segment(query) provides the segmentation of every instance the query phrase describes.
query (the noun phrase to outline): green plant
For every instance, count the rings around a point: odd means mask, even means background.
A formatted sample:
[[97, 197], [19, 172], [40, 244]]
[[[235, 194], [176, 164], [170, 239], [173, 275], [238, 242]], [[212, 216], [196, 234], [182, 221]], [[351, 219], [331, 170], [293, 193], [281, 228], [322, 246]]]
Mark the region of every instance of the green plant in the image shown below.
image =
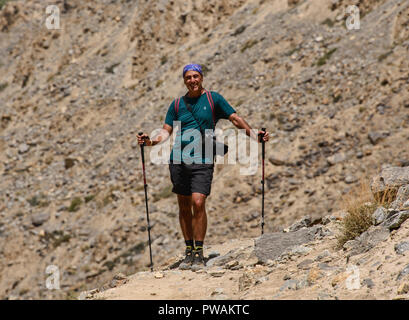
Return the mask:
[[336, 48], [334, 48], [328, 51], [319, 59], [318, 60], [316, 64], [317, 66], [321, 66], [327, 63], [327, 62], [331, 57], [333, 53], [338, 49]]
[[348, 241], [354, 239], [367, 230], [372, 224], [372, 214], [377, 209], [377, 205], [373, 203], [365, 203], [355, 207], [351, 207], [342, 222], [342, 234], [338, 238], [338, 244], [340, 248]]
[[8, 85], [8, 84], [6, 81], [5, 83], [1, 83], [0, 86], [0, 92], [2, 92]]
[[396, 198], [398, 190], [397, 188], [386, 188], [386, 189], [373, 195], [374, 199], [378, 206], [382, 206], [388, 209], [392, 203]]
[[207, 44], [210, 40], [210, 38], [206, 36], [202, 38], [200, 42], [202, 44]]
[[68, 234], [64, 234], [66, 235], [62, 235], [54, 239], [53, 244], [54, 248], [58, 247], [60, 245], [65, 242], [68, 242], [70, 240], [71, 236]]
[[27, 200], [30, 205], [33, 206], [37, 206], [39, 202], [39, 200], [37, 196], [33, 196], [33, 197]]
[[45, 195], [43, 194], [39, 194], [41, 195], [36, 195], [27, 200], [27, 201], [31, 206], [36, 207], [34, 206], [42, 207], [46, 207], [50, 204], [49, 203], [47, 200]]
[[296, 47], [292, 49], [290, 49], [287, 53], [286, 51], [285, 56], [290, 56], [294, 54], [296, 52], [300, 50], [301, 49]]
[[397, 192], [395, 188], [389, 188], [382, 192], [374, 194], [371, 191], [369, 182], [365, 181], [361, 181], [360, 185], [356, 187], [342, 199], [344, 207], [347, 213], [341, 223], [341, 233], [337, 237], [339, 249], [348, 241], [354, 239], [367, 230], [371, 226], [373, 225], [373, 214], [376, 209], [381, 206], [388, 208], [393, 201], [395, 200]]
[[68, 234], [64, 234], [64, 232], [59, 230], [55, 231], [54, 231], [51, 233], [46, 232], [44, 238], [45, 241], [50, 242], [51, 242], [54, 248], [58, 247], [60, 245], [65, 242], [67, 242], [70, 240], [71, 236]]
[[389, 51], [383, 54], [378, 57], [378, 62], [381, 62], [386, 59], [389, 55], [393, 53], [392, 49], [391, 51]]
[[329, 27], [333, 27], [334, 25], [334, 21], [333, 21], [329, 18], [326, 19], [321, 23], [328, 26]]
[[4, 5], [11, 0], [0, 0], [0, 11]]
[[160, 190], [159, 192], [154, 195], [154, 200], [155, 202], [161, 200], [159, 199], [169, 198], [172, 194], [172, 185], [168, 185]]
[[82, 202], [81, 198], [77, 197], [73, 198], [75, 199], [72, 199], [70, 206], [68, 207], [68, 211], [70, 212], [74, 212], [79, 210], [79, 208], [82, 203]]
[[333, 103], [336, 103], [341, 100], [342, 96], [340, 94], [338, 95], [333, 97]]
[[87, 195], [89, 196], [85, 196], [84, 199], [85, 203], [87, 203], [91, 201], [95, 198], [95, 195]]
[[258, 41], [254, 39], [250, 39], [252, 40], [249, 40], [245, 43], [241, 49], [242, 54], [245, 50], [252, 48], [250, 47], [253, 47], [256, 43], [257, 45]]
[[160, 60], [162, 66], [163, 65], [168, 61], [168, 60], [167, 56], [162, 56]]

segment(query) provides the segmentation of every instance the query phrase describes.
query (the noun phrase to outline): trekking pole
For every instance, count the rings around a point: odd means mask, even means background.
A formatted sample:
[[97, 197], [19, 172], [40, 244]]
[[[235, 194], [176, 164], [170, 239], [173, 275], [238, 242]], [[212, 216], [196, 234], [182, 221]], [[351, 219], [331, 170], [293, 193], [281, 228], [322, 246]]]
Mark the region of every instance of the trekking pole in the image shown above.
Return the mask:
[[[153, 265], [152, 254], [151, 245], [150, 228], [151, 230], [149, 218], [148, 203], [147, 188], [148, 186], [146, 182], [145, 167], [144, 150], [145, 142], [139, 147], [141, 147], [142, 163], [143, 173], [144, 183], [145, 199], [146, 207], [147, 221], [148, 239], [149, 243], [150, 259], [150, 267], [152, 273], [153, 271]], [[142, 135], [144, 133], [139, 131], [138, 135]]]
[[[265, 140], [264, 142], [263, 137], [260, 133], [259, 135], [262, 145], [262, 178], [261, 182], [262, 186], [262, 208], [261, 217], [262, 215], [261, 226], [262, 230], [261, 234], [265, 233], [264, 232], [264, 190], [264, 182], [265, 184], [264, 177], [265, 158]], [[260, 129], [264, 132], [266, 132], [266, 128], [264, 128]]]

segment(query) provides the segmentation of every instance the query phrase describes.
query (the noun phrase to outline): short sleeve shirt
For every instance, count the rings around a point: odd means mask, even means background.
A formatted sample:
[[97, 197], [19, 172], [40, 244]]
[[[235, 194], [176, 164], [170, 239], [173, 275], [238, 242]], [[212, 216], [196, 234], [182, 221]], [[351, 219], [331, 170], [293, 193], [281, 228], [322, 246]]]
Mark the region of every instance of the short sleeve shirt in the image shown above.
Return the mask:
[[200, 130], [213, 129], [220, 119], [228, 119], [230, 115], [236, 112], [220, 93], [211, 91], [211, 96], [214, 103], [214, 115], [206, 94], [204, 92], [200, 97], [194, 98], [185, 97], [186, 101], [191, 107], [194, 117], [187, 108], [182, 97], [179, 103], [179, 108], [176, 112], [175, 105], [175, 100], [171, 103], [166, 114], [165, 123], [175, 129], [176, 121], [180, 121], [180, 126], [176, 134], [176, 139], [170, 157], [170, 161], [176, 163], [182, 162], [187, 163], [208, 163], [210, 159], [207, 159], [202, 156], [201, 150], [196, 142], [201, 141]]

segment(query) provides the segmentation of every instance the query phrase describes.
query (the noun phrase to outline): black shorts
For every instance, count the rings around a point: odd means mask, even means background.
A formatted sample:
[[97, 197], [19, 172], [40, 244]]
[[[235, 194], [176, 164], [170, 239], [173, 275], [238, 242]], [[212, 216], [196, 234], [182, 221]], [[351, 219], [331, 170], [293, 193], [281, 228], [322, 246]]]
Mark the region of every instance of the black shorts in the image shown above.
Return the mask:
[[176, 164], [170, 163], [169, 167], [171, 179], [173, 186], [172, 192], [183, 195], [190, 195], [193, 193], [199, 193], [203, 194], [207, 196], [210, 194], [213, 175], [214, 169], [214, 164], [186, 164], [182, 163], [180, 164]]

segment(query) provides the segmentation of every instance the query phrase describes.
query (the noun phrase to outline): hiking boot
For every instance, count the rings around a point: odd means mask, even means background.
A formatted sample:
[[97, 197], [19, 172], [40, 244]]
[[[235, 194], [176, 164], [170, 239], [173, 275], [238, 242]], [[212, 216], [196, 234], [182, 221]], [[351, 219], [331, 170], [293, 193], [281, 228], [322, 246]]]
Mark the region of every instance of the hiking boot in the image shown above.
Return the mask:
[[184, 259], [179, 266], [179, 269], [184, 270], [188, 270], [191, 268], [193, 260], [193, 252], [192, 248], [186, 248], [185, 253], [185, 257]]
[[199, 249], [201, 250], [194, 250], [193, 253], [193, 261], [191, 269], [193, 271], [197, 271], [204, 268], [205, 266], [205, 262], [203, 254], [203, 249]]

